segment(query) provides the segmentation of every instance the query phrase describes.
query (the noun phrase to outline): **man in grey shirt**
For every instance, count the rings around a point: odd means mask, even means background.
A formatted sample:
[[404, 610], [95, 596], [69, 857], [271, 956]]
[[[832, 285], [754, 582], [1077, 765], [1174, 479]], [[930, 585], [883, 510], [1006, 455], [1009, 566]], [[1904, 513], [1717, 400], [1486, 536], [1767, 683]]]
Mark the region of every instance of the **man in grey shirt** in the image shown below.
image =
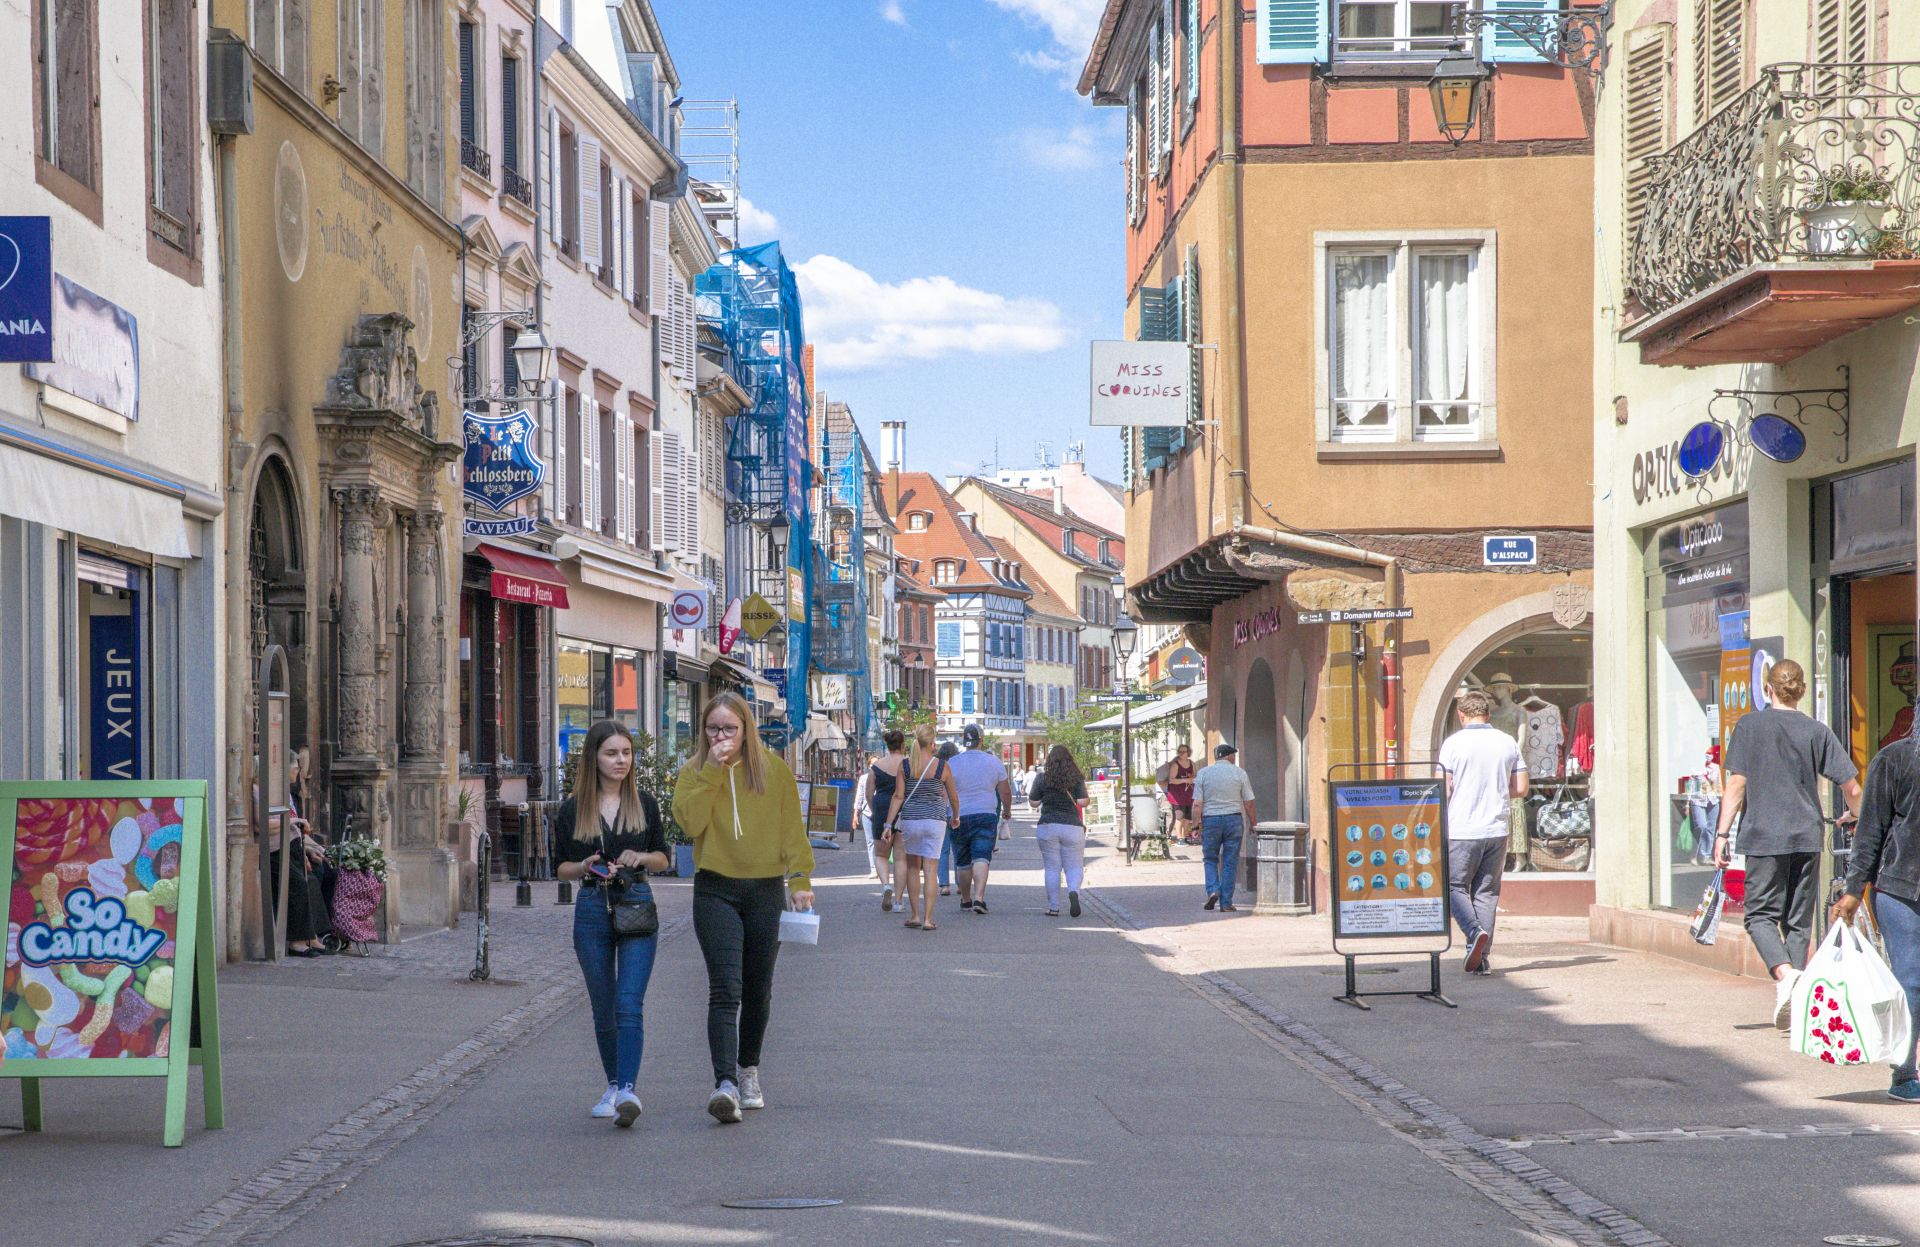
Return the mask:
[[1744, 715], [1735, 724], [1724, 761], [1725, 780], [1713, 860], [1723, 870], [1731, 859], [1733, 819], [1744, 809], [1739, 828], [1739, 851], [1744, 855], [1746, 876], [1745, 923], [1755, 949], [1769, 967], [1776, 982], [1775, 1025], [1784, 1028], [1789, 1024], [1793, 985], [1806, 961], [1815, 913], [1819, 855], [1824, 840], [1818, 783], [1823, 777], [1840, 786], [1851, 815], [1857, 815], [1862, 791], [1855, 765], [1830, 728], [1796, 709], [1806, 690], [1804, 671], [1796, 661], [1784, 660], [1775, 664], [1765, 680], [1773, 706]]
[[1234, 912], [1233, 895], [1242, 838], [1255, 821], [1254, 793], [1247, 773], [1233, 761], [1238, 752], [1233, 745], [1224, 742], [1215, 747], [1214, 763], [1200, 770], [1194, 778], [1194, 803], [1200, 807], [1206, 896], [1203, 909]]

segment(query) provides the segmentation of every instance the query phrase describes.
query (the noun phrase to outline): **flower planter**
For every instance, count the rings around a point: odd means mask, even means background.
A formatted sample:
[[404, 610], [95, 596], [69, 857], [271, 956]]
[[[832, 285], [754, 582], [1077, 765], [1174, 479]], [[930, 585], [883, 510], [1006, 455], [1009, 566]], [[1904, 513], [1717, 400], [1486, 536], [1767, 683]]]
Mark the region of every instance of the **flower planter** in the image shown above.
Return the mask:
[[1801, 212], [1806, 231], [1806, 251], [1812, 255], [1863, 255], [1868, 253], [1879, 234], [1888, 206], [1884, 203], [1869, 201], [1830, 202]]
[[692, 878], [695, 873], [694, 849], [691, 844], [679, 844], [674, 846], [674, 872], [676, 876], [683, 878]]

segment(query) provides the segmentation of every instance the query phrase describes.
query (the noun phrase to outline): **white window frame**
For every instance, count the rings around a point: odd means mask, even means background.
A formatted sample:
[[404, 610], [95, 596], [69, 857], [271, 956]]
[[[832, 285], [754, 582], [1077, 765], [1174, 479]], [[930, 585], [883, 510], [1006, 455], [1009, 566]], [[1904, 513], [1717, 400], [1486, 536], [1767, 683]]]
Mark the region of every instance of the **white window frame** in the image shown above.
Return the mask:
[[[1497, 361], [1498, 291], [1497, 231], [1488, 229], [1398, 231], [1317, 231], [1314, 236], [1315, 328], [1315, 400], [1319, 448], [1323, 454], [1412, 451], [1417, 454], [1482, 456], [1498, 452]], [[1333, 303], [1332, 268], [1336, 254], [1366, 252], [1391, 255], [1393, 382], [1387, 427], [1380, 430], [1339, 430], [1335, 423], [1332, 367]], [[1419, 429], [1415, 401], [1417, 308], [1414, 299], [1415, 254], [1471, 254], [1469, 302], [1473, 336], [1470, 348], [1479, 418], [1468, 429]]]
[[[1415, 36], [1412, 31], [1412, 15], [1415, 4], [1443, 3], [1447, 0], [1336, 0], [1329, 18], [1334, 34], [1335, 61], [1368, 61], [1387, 64], [1424, 64], [1437, 61], [1455, 41], [1451, 34]], [[1393, 34], [1377, 37], [1391, 42], [1385, 47], [1350, 48], [1339, 34], [1341, 12], [1348, 8], [1391, 9], [1393, 13]], [[1496, 8], [1482, 0], [1470, 4], [1462, 0], [1461, 8]], [[1421, 46], [1414, 45], [1415, 38], [1427, 41]]]

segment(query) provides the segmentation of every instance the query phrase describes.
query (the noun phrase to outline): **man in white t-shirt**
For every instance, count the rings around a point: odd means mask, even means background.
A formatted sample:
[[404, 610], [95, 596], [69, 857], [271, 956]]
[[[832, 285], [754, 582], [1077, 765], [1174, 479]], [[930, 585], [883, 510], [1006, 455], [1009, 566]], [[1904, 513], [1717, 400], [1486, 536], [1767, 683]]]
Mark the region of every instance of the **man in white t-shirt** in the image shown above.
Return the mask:
[[1460, 728], [1443, 743], [1437, 760], [1446, 777], [1448, 797], [1449, 895], [1451, 912], [1467, 943], [1465, 971], [1486, 974], [1508, 841], [1512, 799], [1526, 797], [1530, 778], [1515, 739], [1490, 724], [1494, 702], [1483, 692], [1471, 691], [1460, 697], [1456, 705]]

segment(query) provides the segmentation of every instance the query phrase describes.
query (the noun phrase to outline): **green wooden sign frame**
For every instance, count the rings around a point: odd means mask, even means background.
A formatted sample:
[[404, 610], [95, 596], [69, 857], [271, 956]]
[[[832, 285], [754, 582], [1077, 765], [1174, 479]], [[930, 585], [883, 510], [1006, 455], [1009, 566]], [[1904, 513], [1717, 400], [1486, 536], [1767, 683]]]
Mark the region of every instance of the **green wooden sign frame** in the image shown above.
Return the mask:
[[201, 1067], [206, 1129], [224, 1127], [224, 1104], [216, 981], [217, 950], [214, 936], [212, 871], [206, 822], [207, 784], [203, 781], [152, 781], [0, 782], [0, 860], [10, 889], [17, 869], [14, 856], [19, 801], [23, 799], [174, 799], [182, 815], [180, 889], [175, 918], [174, 986], [170, 1016], [175, 1038], [166, 1057], [68, 1058], [18, 1058], [0, 1061], [0, 1077], [20, 1080], [25, 1130], [38, 1133], [43, 1127], [41, 1080], [54, 1077], [165, 1077], [163, 1144], [175, 1148], [184, 1142], [191, 1067]]

